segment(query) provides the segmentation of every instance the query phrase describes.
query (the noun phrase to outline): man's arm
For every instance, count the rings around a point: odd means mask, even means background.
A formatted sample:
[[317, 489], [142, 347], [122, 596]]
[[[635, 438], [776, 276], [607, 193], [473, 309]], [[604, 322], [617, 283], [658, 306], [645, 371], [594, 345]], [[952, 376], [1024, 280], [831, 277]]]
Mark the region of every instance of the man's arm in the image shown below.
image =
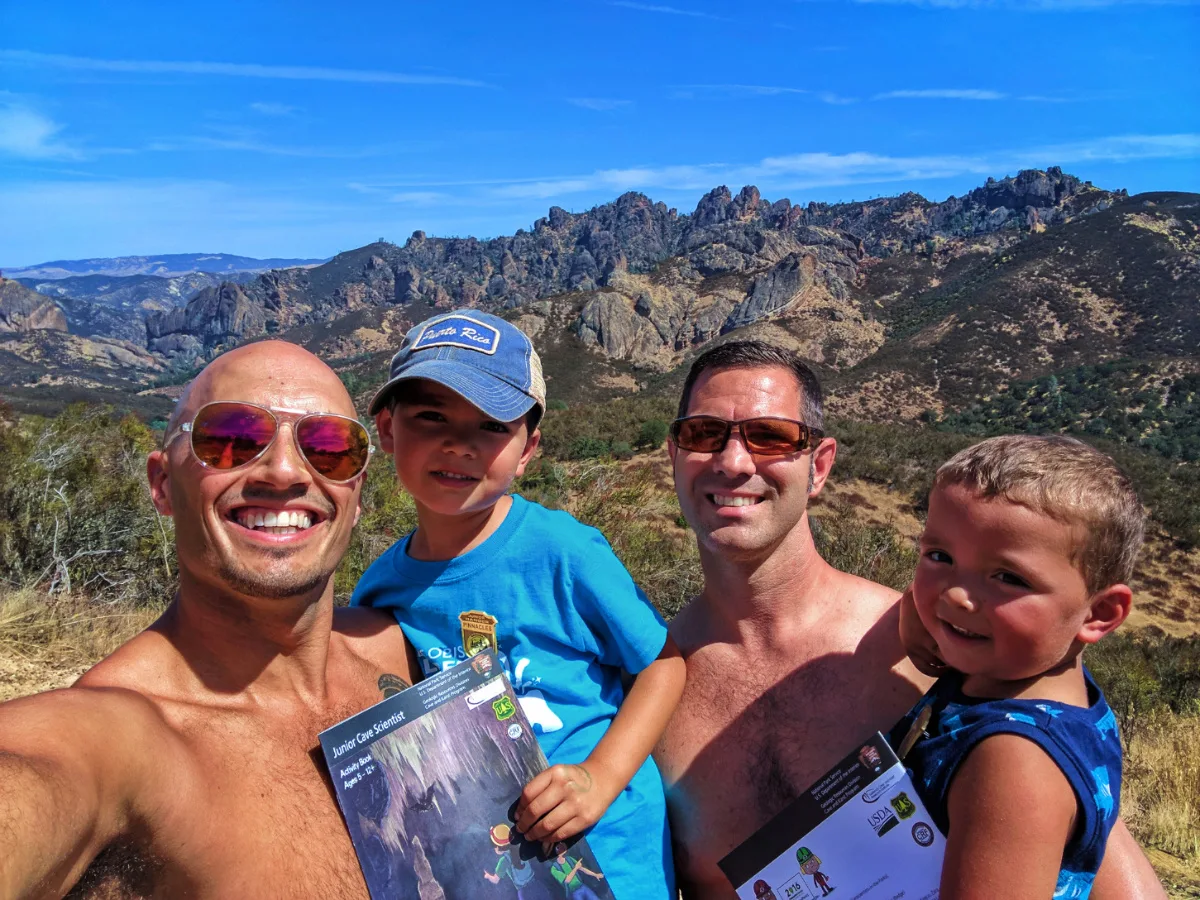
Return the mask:
[[131, 768], [126, 761], [155, 751], [139, 743], [153, 714], [147, 701], [125, 691], [70, 688], [0, 704], [0, 898], [60, 897], [76, 882], [99, 851], [126, 830], [141, 766]]
[[674, 642], [669, 636], [658, 658], [638, 674], [608, 729], [583, 765], [556, 765], [539, 774], [525, 788], [517, 805], [516, 829], [530, 839], [552, 844], [578, 834], [599, 819], [644, 763], [664, 730], [682, 694], [687, 666]]
[[1166, 894], [1149, 861], [1128, 830], [1123, 821], [1118, 821], [1110, 833], [1104, 857], [1090, 896], [1095, 900], [1166, 900]]

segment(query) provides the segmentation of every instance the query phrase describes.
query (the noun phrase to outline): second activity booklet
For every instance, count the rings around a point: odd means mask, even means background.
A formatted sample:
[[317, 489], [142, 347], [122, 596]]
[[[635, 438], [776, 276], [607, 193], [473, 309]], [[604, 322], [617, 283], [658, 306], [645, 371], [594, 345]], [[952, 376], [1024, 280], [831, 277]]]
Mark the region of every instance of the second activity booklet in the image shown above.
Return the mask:
[[739, 900], [816, 900], [837, 891], [840, 898], [868, 900], [938, 900], [945, 842], [917, 794], [905, 768], [881, 734], [875, 735], [843, 760], [746, 841], [720, 861], [719, 866], [736, 889]]

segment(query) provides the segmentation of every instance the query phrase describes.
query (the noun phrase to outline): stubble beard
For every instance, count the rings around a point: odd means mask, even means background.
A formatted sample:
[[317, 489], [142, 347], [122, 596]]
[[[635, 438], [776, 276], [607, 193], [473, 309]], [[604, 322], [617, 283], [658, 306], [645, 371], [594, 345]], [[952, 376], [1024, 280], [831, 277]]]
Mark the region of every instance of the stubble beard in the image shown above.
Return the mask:
[[[228, 560], [222, 559], [218, 567], [218, 576], [221, 581], [237, 592], [247, 596], [276, 600], [288, 599], [307, 594], [324, 585], [332, 575], [332, 571], [324, 571], [317, 565], [311, 565], [307, 571], [299, 571], [291, 567], [283, 567], [279, 575], [257, 573]], [[285, 563], [290, 553], [275, 551], [265, 551], [268, 556], [279, 562]]]

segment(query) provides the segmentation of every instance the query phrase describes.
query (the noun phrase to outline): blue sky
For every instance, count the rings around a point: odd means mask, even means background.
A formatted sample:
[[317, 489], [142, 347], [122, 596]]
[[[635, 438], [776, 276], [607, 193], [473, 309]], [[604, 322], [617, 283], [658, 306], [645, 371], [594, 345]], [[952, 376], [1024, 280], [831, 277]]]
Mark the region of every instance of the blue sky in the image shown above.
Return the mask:
[[913, 189], [937, 200], [1023, 168], [1056, 165], [1108, 188], [1200, 191], [1200, 4], [1114, 0], [741, 0], [587, 0], [538, 3], [63, 3], [0, 2], [0, 263], [15, 266], [62, 258], [179, 252], [227, 252], [258, 256], [323, 257], [385, 237], [401, 244], [415, 228], [433, 235], [493, 236], [528, 227], [552, 205], [580, 211], [634, 189], [688, 212], [712, 186], [754, 184], [770, 199], [846, 201]]

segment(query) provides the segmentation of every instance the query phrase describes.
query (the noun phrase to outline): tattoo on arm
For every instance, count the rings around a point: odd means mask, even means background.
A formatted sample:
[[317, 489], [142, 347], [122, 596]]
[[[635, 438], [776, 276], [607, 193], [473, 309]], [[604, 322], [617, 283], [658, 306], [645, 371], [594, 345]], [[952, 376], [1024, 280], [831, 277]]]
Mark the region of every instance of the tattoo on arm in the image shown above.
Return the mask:
[[378, 678], [377, 685], [385, 699], [395, 695], [411, 686], [407, 681], [393, 674], [385, 673]]

